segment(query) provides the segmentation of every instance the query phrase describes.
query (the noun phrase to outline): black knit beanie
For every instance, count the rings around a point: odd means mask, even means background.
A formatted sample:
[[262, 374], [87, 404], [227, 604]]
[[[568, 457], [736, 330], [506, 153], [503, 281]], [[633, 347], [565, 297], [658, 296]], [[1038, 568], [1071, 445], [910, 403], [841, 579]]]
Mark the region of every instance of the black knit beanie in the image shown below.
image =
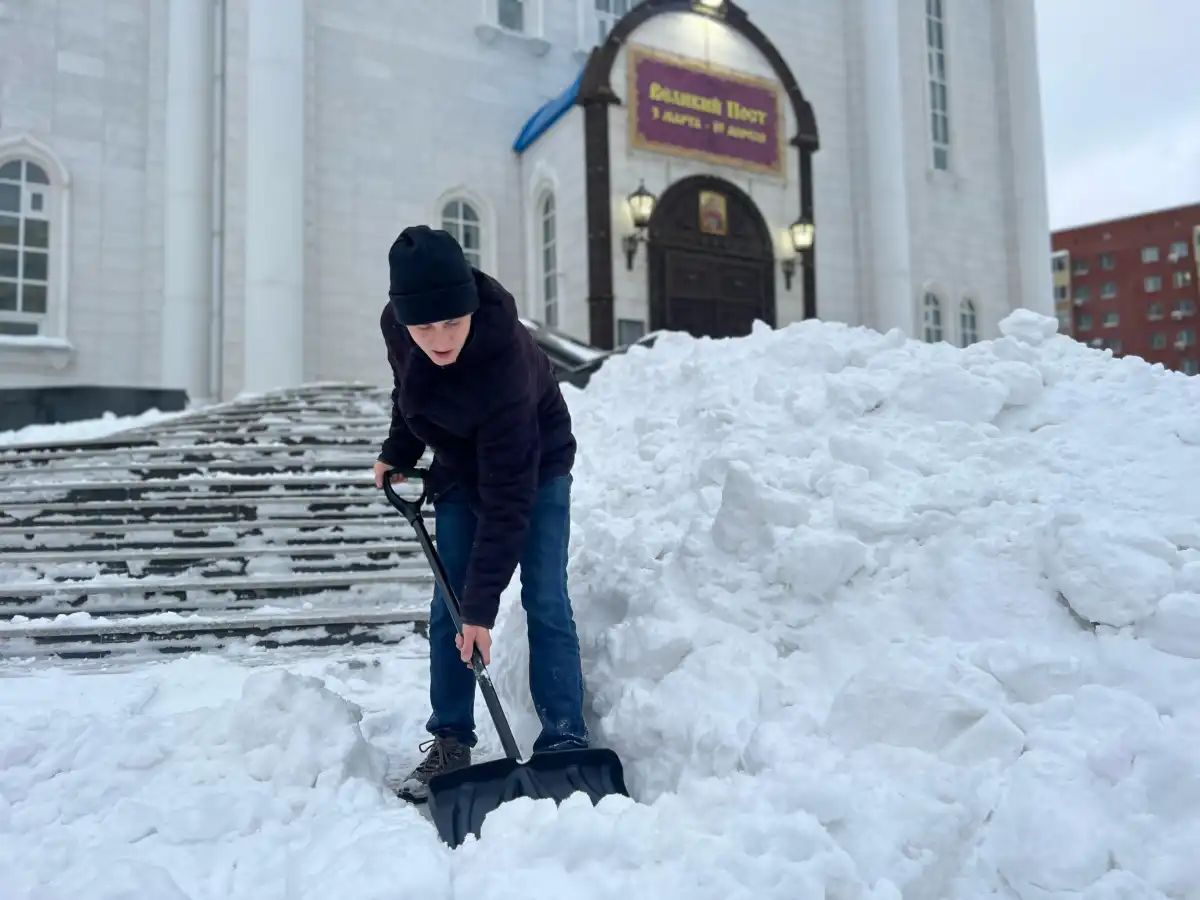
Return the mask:
[[389, 296], [394, 315], [401, 325], [420, 325], [468, 315], [479, 308], [479, 298], [472, 268], [467, 262], [460, 245], [448, 232], [421, 225], [404, 229], [394, 242], [389, 252], [390, 282]]

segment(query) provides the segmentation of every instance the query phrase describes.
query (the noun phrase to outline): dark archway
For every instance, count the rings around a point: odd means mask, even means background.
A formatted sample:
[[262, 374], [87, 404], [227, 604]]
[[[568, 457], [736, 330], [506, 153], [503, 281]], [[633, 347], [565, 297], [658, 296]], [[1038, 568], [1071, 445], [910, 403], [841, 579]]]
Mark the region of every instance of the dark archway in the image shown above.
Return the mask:
[[[670, 186], [660, 198], [649, 224], [648, 271], [650, 330], [684, 331], [696, 337], [734, 337], [748, 335], [756, 318], [772, 326], [776, 324], [775, 285], [775, 262], [770, 230], [751, 197], [731, 183], [715, 176], [699, 175], [683, 179]], [[722, 234], [707, 233], [702, 226], [701, 198], [707, 191], [721, 199], [724, 210]]]
[[[799, 202], [801, 215], [815, 223], [812, 177], [812, 156], [819, 148], [819, 135], [811, 104], [805, 99], [793, 73], [771, 41], [750, 20], [743, 8], [728, 0], [716, 12], [693, 0], [643, 0], [616, 24], [604, 43], [592, 50], [584, 70], [576, 103], [584, 109], [584, 139], [588, 241], [589, 324], [590, 344], [610, 350], [615, 343], [612, 212], [609, 107], [621, 104], [610, 83], [615, 59], [632, 34], [650, 19], [667, 13], [690, 12], [716, 18], [745, 37], [769, 63], [791, 104], [798, 128], [790, 143], [799, 150]], [[804, 318], [816, 317], [815, 245], [799, 259], [804, 297]]]

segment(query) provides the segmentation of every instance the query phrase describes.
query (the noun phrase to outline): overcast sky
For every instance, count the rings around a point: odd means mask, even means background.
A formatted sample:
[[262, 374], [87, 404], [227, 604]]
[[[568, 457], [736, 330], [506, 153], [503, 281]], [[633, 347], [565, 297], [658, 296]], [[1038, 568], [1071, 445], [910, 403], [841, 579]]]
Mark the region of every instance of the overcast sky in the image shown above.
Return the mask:
[[1200, 200], [1200, 0], [1037, 0], [1040, 70], [1051, 229], [1057, 229]]

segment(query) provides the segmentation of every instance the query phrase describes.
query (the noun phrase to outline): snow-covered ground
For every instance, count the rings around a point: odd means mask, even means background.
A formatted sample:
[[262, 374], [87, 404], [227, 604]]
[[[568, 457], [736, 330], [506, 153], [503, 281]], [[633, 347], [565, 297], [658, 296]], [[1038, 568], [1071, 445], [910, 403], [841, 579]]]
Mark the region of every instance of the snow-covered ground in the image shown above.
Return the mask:
[[152, 409], [138, 415], [130, 416], [116, 416], [108, 412], [101, 418], [46, 425], [30, 425], [17, 430], [0, 431], [0, 446], [87, 440], [108, 437], [122, 431], [156, 424], [180, 416], [183, 412], [164, 412], [157, 409]]
[[[1054, 322], [1022, 311], [1005, 321], [1006, 338], [962, 350], [813, 321], [724, 343], [669, 337], [609, 360], [584, 393], [567, 388], [579, 435], [571, 574], [597, 737], [621, 754], [636, 801], [510, 803], [489, 817], [482, 840], [448, 851], [425, 818], [382, 788], [386, 770], [411, 765], [427, 713], [425, 665], [418, 640], [393, 649], [251, 660], [188, 658], [99, 675], [85, 668], [9, 672], [0, 681], [0, 896], [6, 900], [324, 900], [338, 898], [805, 900], [1197, 900], [1200, 889], [1200, 380], [1090, 350], [1054, 333]], [[526, 692], [522, 612], [511, 589], [495, 636], [493, 673], [525, 747], [537, 728]], [[482, 702], [481, 733], [495, 747]]]

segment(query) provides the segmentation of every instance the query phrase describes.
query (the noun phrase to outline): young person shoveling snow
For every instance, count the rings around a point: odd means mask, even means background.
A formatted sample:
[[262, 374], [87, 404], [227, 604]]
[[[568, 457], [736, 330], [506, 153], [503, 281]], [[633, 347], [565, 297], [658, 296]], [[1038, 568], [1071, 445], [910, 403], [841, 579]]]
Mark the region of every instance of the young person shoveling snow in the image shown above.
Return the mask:
[[389, 469], [411, 470], [428, 446], [435, 454], [426, 485], [435, 513], [437, 550], [461, 607], [463, 634], [459, 636], [437, 588], [432, 601], [429, 627], [431, 715], [426, 726], [433, 739], [419, 748], [428, 753], [397, 792], [408, 801], [422, 802], [432, 776], [468, 766], [477, 740], [474, 719], [476, 681], [469, 662], [476, 646], [487, 666], [500, 596], [521, 564], [521, 598], [528, 620], [531, 695], [543, 727], [533, 753], [587, 748], [589, 738], [583, 716], [583, 684], [579, 646], [566, 580], [572, 474], [576, 446], [569, 412], [549, 362], [519, 320], [514, 299], [497, 281], [468, 265], [459, 244], [447, 232], [418, 226], [405, 229], [390, 248], [390, 299], [379, 320], [394, 378], [391, 429], [373, 470], [378, 488]]

